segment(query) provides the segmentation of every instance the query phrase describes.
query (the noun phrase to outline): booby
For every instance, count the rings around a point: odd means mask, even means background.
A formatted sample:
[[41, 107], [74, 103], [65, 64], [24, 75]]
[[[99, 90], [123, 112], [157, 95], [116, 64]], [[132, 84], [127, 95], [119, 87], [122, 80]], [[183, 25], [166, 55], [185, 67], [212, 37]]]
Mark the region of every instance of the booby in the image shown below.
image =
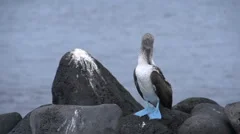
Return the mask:
[[146, 103], [146, 105], [144, 109], [140, 111], [135, 113], [134, 115], [142, 117], [142, 116], [147, 115], [149, 116], [149, 119], [161, 119], [162, 117], [159, 107], [162, 106], [171, 109], [172, 105], [172, 90], [171, 85], [165, 78], [162, 72], [159, 67], [156, 66], [153, 59], [153, 51], [154, 37], [150, 33], [146, 33], [142, 38], [142, 41], [140, 53], [138, 57], [138, 63], [135, 69], [134, 70], [134, 81], [138, 92], [143, 99]]

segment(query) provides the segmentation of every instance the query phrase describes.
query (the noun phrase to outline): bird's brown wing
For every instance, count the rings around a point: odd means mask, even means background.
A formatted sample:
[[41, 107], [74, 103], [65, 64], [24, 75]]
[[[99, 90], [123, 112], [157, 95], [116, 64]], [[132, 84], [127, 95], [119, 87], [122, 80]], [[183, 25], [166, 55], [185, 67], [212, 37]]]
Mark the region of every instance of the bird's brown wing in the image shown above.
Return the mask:
[[166, 83], [170, 88], [172, 88], [170, 83], [167, 81], [162, 72], [160, 68], [156, 66], [152, 66], [155, 68], [153, 69], [156, 69], [158, 73], [159, 73], [161, 77]]
[[151, 73], [151, 79], [152, 83], [155, 88], [155, 92], [158, 97], [160, 98], [160, 102], [163, 106], [168, 108], [171, 109], [172, 105], [172, 91], [170, 83], [166, 82], [165, 78], [162, 73], [157, 70]]

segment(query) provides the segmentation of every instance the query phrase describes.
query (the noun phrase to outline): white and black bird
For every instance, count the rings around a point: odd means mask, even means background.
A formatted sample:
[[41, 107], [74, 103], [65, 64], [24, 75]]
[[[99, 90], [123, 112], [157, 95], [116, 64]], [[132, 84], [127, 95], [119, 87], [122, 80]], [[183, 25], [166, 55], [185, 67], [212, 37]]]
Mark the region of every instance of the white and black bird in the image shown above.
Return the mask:
[[[153, 51], [154, 37], [150, 33], [146, 33], [142, 38], [142, 41], [140, 53], [138, 57], [138, 63], [135, 69], [134, 70], [134, 79], [137, 90], [141, 97], [145, 100], [147, 105], [146, 105], [144, 109], [134, 114], [141, 117], [141, 116], [148, 115], [150, 119], [161, 119], [162, 117], [159, 107], [159, 105], [171, 109], [172, 105], [172, 89], [170, 83], [166, 81], [166, 80], [164, 76], [159, 67], [156, 66], [153, 60]], [[150, 106], [149, 103], [153, 105], [154, 107]]]

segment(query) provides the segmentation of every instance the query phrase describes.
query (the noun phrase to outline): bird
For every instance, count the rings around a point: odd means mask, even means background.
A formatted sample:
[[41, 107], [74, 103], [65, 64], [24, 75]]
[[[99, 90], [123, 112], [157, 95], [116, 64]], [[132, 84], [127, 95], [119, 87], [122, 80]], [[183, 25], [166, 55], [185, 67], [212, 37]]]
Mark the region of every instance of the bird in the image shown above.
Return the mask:
[[149, 119], [162, 119], [162, 115], [160, 111], [161, 106], [171, 109], [172, 107], [172, 88], [171, 84], [167, 81], [161, 70], [158, 66], [156, 66], [154, 61], [153, 58], [153, 51], [154, 37], [151, 33], [147, 33], [143, 35], [142, 39], [140, 52], [138, 56], [137, 65], [134, 70], [133, 72], [134, 82], [137, 90], [140, 95], [145, 102], [145, 104], [144, 109], [133, 114], [140, 117], [147, 115], [148, 115]]

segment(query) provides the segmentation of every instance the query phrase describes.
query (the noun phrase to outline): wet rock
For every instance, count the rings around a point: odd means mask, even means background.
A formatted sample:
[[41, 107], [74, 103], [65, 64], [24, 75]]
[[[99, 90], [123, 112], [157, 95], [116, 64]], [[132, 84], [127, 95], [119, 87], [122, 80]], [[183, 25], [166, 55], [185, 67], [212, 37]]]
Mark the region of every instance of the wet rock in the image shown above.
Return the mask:
[[12, 130], [22, 118], [20, 114], [16, 112], [14, 112], [12, 113], [1, 114], [0, 117], [0, 134], [6, 134]]
[[79, 133], [88, 134], [115, 134], [117, 125], [120, 117], [122, 113], [121, 109], [115, 104], [101, 104], [103, 105], [92, 106], [88, 106], [66, 105], [52, 105], [39, 108], [35, 109], [30, 116], [30, 123], [31, 129], [34, 134], [43, 134], [47, 133], [56, 134], [81, 134]]
[[231, 104], [226, 105], [225, 109], [224, 110], [231, 124], [236, 132], [237, 133], [239, 134], [240, 132], [240, 102], [236, 102]]
[[201, 97], [190, 97], [192, 98], [188, 98], [178, 103], [174, 106], [173, 105], [173, 109], [182, 111], [187, 113], [191, 113], [191, 110], [197, 105], [203, 103], [217, 104], [216, 102], [210, 99]]
[[75, 49], [74, 51], [68, 52], [61, 58], [52, 87], [52, 100], [53, 104], [59, 104], [82, 105], [86, 105], [109, 104], [116, 104], [123, 110], [123, 114], [127, 115], [142, 109], [142, 106], [138, 103], [135, 100], [130, 94], [117, 80], [104, 66], [90, 55], [90, 54], [83, 50], [79, 49]]
[[118, 128], [119, 134], [172, 134], [172, 131], [169, 129], [158, 120], [149, 120], [148, 117], [145, 116], [140, 118], [136, 116], [132, 115], [127, 115], [127, 116], [120, 118]]
[[187, 119], [180, 127], [178, 131], [178, 134], [234, 134], [233, 130], [221, 120], [220, 120], [216, 118], [212, 118], [211, 116], [207, 115], [196, 115]]
[[29, 113], [15, 126], [8, 134], [32, 134], [32, 132], [30, 126], [30, 120], [29, 122], [31, 112]]
[[158, 119], [152, 120], [148, 120], [150, 119], [146, 116], [142, 117], [141, 118], [133, 115], [129, 115], [121, 118], [120, 121], [119, 126], [119, 130], [121, 134], [129, 134], [135, 132], [141, 134], [150, 134], [154, 133], [158, 134], [173, 133], [177, 133], [177, 131], [179, 127], [186, 119], [190, 117], [190, 115], [186, 113], [176, 110], [171, 110], [164, 108], [165, 109], [161, 110], [163, 117], [161, 120], [156, 120]]
[[215, 104], [206, 103], [203, 103], [196, 105], [191, 112], [192, 117], [193, 116], [196, 115], [208, 115], [215, 118], [220, 119], [220, 120], [228, 122], [228, 120], [226, 114], [224, 112], [224, 108], [222, 106]]

